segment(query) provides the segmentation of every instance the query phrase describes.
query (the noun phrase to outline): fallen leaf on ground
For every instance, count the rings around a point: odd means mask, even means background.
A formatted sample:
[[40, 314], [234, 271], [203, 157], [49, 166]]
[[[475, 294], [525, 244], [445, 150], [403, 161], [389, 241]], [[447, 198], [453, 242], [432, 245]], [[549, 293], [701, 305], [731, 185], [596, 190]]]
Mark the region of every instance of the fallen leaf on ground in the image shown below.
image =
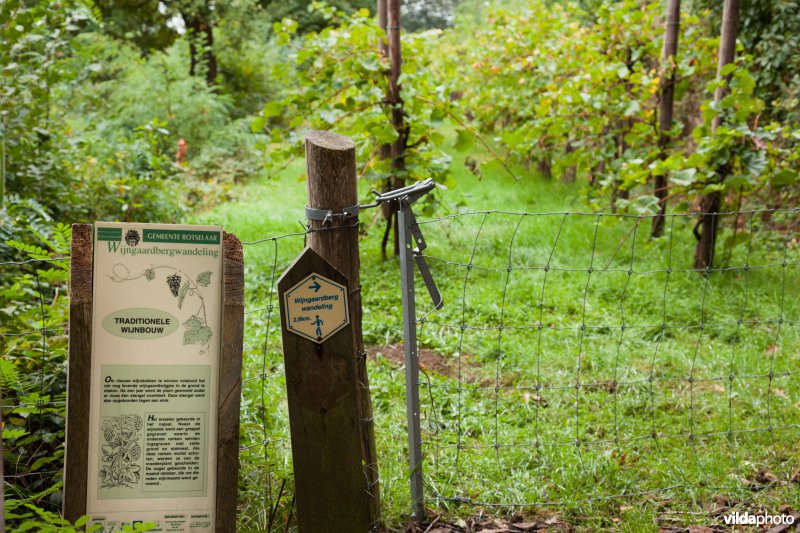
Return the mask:
[[765, 352], [766, 357], [771, 357], [775, 356], [778, 351], [780, 350], [779, 346], [778, 346], [774, 344], [770, 344], [767, 348]]
[[770, 484], [775, 483], [779, 480], [774, 474], [766, 470], [760, 470], [755, 477], [755, 481], [762, 484]]
[[538, 527], [538, 522], [520, 522], [513, 524], [513, 527], [521, 531], [535, 531]]

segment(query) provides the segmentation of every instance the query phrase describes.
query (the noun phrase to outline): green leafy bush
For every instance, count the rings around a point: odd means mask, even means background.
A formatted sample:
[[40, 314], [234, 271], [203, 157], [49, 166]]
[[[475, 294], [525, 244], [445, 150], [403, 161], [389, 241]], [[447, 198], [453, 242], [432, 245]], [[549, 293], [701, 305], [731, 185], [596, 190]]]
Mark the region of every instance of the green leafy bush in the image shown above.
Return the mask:
[[68, 310], [66, 290], [69, 266], [66, 256], [69, 249], [71, 227], [59, 224], [40, 231], [29, 225], [28, 233], [36, 238], [36, 244], [10, 240], [6, 244], [31, 262], [3, 270], [4, 278], [13, 275], [13, 281], [4, 285], [0, 293], [4, 306], [0, 311], [0, 325], [3, 335], [0, 339], [0, 385], [3, 389], [2, 407], [5, 474], [10, 482], [6, 486], [6, 517], [12, 527], [18, 525], [21, 529], [28, 520], [41, 520], [55, 528], [64, 525], [56, 516], [61, 504], [62, 469], [64, 449], [67, 334], [65, 328]]

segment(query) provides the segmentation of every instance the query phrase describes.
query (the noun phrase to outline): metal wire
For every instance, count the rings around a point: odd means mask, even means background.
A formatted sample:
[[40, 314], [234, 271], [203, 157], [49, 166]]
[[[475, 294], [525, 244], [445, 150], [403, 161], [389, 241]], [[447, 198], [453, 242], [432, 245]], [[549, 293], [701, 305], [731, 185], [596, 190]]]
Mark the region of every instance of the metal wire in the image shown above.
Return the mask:
[[[724, 438], [729, 444], [730, 472], [741, 473], [746, 446], [737, 436], [767, 435], [772, 447], [797, 441], [800, 417], [785, 415], [776, 425], [776, 379], [796, 380], [797, 369], [776, 370], [777, 355], [771, 354], [767, 372], [745, 359], [754, 349], [748, 331], [768, 332], [771, 340], [770, 350], [778, 352], [782, 337], [800, 321], [786, 315], [788, 271], [800, 267], [796, 254], [790, 255], [790, 237], [800, 209], [755, 210], [709, 214], [714, 217], [746, 218], [740, 264], [717, 264], [708, 268], [681, 267], [676, 252], [680, 223], [702, 214], [672, 214], [663, 247], [664, 262], [655, 267], [651, 251], [640, 252], [644, 240], [637, 235], [642, 222], [653, 216], [571, 212], [531, 213], [495, 210], [460, 213], [418, 222], [430, 247], [425, 253], [438, 280], [461, 280], [450, 284], [455, 309], [438, 311], [422, 306], [417, 317], [421, 348], [452, 350], [456, 369], [453, 377], [427, 375], [418, 385], [427, 388], [427, 432], [421, 441], [434, 463], [427, 476], [428, 502], [452, 502], [481, 507], [519, 507], [540, 505], [548, 502], [487, 500], [475, 495], [482, 493], [503, 493], [499, 487], [486, 486], [486, 477], [477, 486], [467, 479], [464, 453], [477, 453], [476, 459], [492, 456], [500, 472], [507, 453], [517, 449], [533, 449], [541, 462], [543, 449], [572, 449], [582, 469], [589, 448], [614, 448], [621, 456], [632, 443], [649, 444], [666, 477], [681, 482], [652, 491], [638, 491], [606, 495], [602, 499], [657, 493], [681, 487], [722, 486], [729, 491], [743, 488], [735, 476], [722, 479], [710, 469], [709, 454], [719, 457], [723, 450], [709, 449], [711, 439]], [[572, 332], [576, 337], [571, 383], [566, 383], [562, 362], [555, 381], [545, 379], [545, 333]], [[594, 225], [584, 265], [556, 263], [554, 257], [568, 227], [583, 218]], [[586, 275], [572, 319], [546, 305], [553, 274]], [[529, 439], [520, 440], [513, 429], [504, 431], [508, 421], [500, 398], [534, 394]], [[585, 379], [596, 373], [584, 362], [591, 335], [611, 336], [616, 330], [611, 360], [611, 380]], [[572, 401], [555, 407], [559, 414], [572, 409], [571, 438], [553, 436], [553, 426], [544, 426], [543, 409], [549, 407], [539, 395], [573, 390]], [[790, 221], [779, 253], [769, 252], [754, 261], [755, 243], [765, 233], [758, 223], [760, 216], [780, 214]], [[621, 279], [616, 316], [588, 309], [596, 306], [594, 276], [616, 273]], [[534, 321], [527, 312], [508, 313], [515, 287], [525, 283], [530, 291], [530, 277], [511, 283], [517, 275], [539, 274], [540, 285]], [[630, 228], [605, 267], [596, 267], [600, 234], [621, 221]], [[590, 437], [586, 431], [602, 423], [591, 404], [599, 399], [586, 395], [605, 389], [613, 395], [609, 402], [610, 437]], [[673, 389], [688, 395], [687, 427], [677, 432], [667, 427], [671, 416], [663, 410], [666, 401], [675, 403]], [[779, 278], [776, 291], [760, 294], [760, 304], [778, 305], [777, 317], [754, 309], [753, 277], [756, 273]], [[661, 278], [657, 305], [643, 315], [637, 312], [633, 284], [650, 287], [654, 278]], [[471, 332], [486, 341], [470, 356], [479, 361], [492, 353], [492, 377], [481, 378], [485, 369], [476, 368], [471, 376], [465, 361], [469, 351], [466, 335]], [[531, 369], [520, 368], [521, 361], [509, 357], [506, 336], [513, 332], [523, 340], [530, 334]], [[718, 387], [725, 397], [723, 428], [699, 401], [706, 397], [703, 385]], [[667, 371], [665, 365], [675, 365], [675, 344], [670, 344], [672, 363], [665, 353], [668, 340], [676, 335], [696, 335], [689, 352], [679, 356], [687, 365]], [[475, 273], [480, 271], [486, 281], [499, 274], [497, 297], [478, 302], [470, 296], [480, 282]], [[697, 312], [674, 313], [692, 293], [680, 294], [687, 276], [695, 276]], [[644, 410], [639, 416], [624, 412], [627, 390], [636, 397], [644, 392]], [[763, 419], [749, 407], [751, 392], [767, 389]], [[692, 463], [676, 461], [672, 448], [677, 440], [692, 449]], [[641, 354], [642, 334], [654, 332], [649, 356], [631, 355], [631, 345]], [[556, 230], [544, 237], [523, 224], [533, 219]], [[518, 253], [521, 236], [540, 248], [536, 255]], [[645, 368], [633, 371], [622, 366], [638, 357]], [[625, 240], [630, 240], [626, 258], [615, 259]], [[727, 336], [725, 354], [717, 354], [723, 331]], [[492, 255], [505, 252], [505, 265]], [[568, 504], [569, 500], [551, 499], [553, 505]], [[465, 419], [470, 408], [479, 421]], [[707, 358], [726, 364], [726, 372]], [[459, 246], [464, 248], [464, 259], [457, 259]], [[506, 365], [512, 365], [511, 375], [503, 375]], [[550, 463], [553, 472], [564, 465]], [[543, 252], [545, 240], [552, 242]]]
[[[799, 208], [717, 213], [717, 217], [747, 216], [747, 238], [741, 263], [701, 269], [680, 266], [675, 248], [679, 223], [702, 215], [671, 215], [663, 265], [644, 260], [639, 227], [652, 216], [572, 212], [534, 213], [493, 210], [462, 213], [417, 222], [424, 227], [430, 248], [423, 256], [436, 266], [437, 278], [452, 286], [452, 311], [418, 308], [419, 347], [452, 344], [457, 374], [452, 379], [427, 373], [418, 386], [427, 387], [426, 434], [421, 443], [430, 453], [434, 468], [426, 470], [430, 501], [491, 508], [570, 505], [577, 502], [548, 489], [541, 500], [502, 501], [481, 496], [482, 492], [498, 493], [491, 487], [470, 485], [464, 454], [487, 454], [499, 470], [516, 450], [530, 450], [540, 465], [559, 466], [546, 454], [553, 450], [573, 451], [585, 470], [585, 458], [612, 449], [621, 454], [636, 446], [652, 446], [672, 482], [653, 490], [638, 490], [635, 482], [623, 491], [581, 498], [581, 502], [640, 497], [700, 486], [734, 490], [742, 486], [733, 478], [721, 480], [710, 468], [707, 453], [724, 454], [712, 444], [728, 440], [731, 472], [742, 471], [744, 449], [737, 437], [765, 435], [774, 451], [800, 434], [800, 419], [782, 416], [775, 397], [779, 380], [796, 381], [800, 370], [777, 367], [778, 355], [789, 334], [800, 322], [789, 311], [795, 302], [785, 297], [800, 263], [790, 249], [791, 228], [796, 227]], [[245, 439], [249, 444], [240, 448], [242, 459], [272, 482], [271, 468], [287, 460], [288, 426], [269, 396], [284, 389], [280, 334], [275, 319], [277, 278], [302, 247], [308, 232], [350, 230], [356, 225], [314, 228], [244, 241], [245, 252], [269, 244], [269, 270], [246, 283], [248, 287], [269, 289], [264, 298], [250, 298], [245, 309], [246, 331], [243, 395], [260, 400], [247, 420], [256, 434]], [[55, 354], [52, 345], [67, 329], [50, 323], [37, 266], [69, 259], [8, 261], [0, 265], [9, 269], [32, 267], [39, 308], [39, 328], [16, 332], [0, 332], [2, 343], [39, 334], [43, 363]], [[585, 275], [576, 314], [564, 321], [547, 320], [554, 312], [547, 298], [558, 288], [558, 275]], [[49, 396], [42, 369], [34, 383], [40, 402], [5, 396], [3, 409], [11, 415], [20, 410], [36, 410], [25, 419], [32, 425], [41, 415], [64, 410], [66, 401]], [[555, 260], [574, 221], [587, 220], [594, 226], [585, 264], [563, 264]], [[760, 216], [781, 214], [792, 222], [784, 232], [780, 251], [757, 259], [754, 253], [762, 231], [758, 224]], [[616, 251], [630, 238], [625, 257], [598, 267], [601, 237], [608, 221], [620, 221], [633, 227]], [[514, 394], [534, 394], [527, 436], [506, 432], [503, 399]], [[486, 335], [494, 352], [490, 379], [483, 381], [472, 378], [468, 359], [471, 355], [467, 335]], [[676, 319], [671, 312], [678, 275], [700, 276], [694, 296], [697, 310], [687, 319]], [[553, 362], [546, 336], [560, 333], [577, 336], [577, 344], [563, 346], [575, 357], [573, 369], [548, 380]], [[619, 300], [603, 315], [596, 313], [592, 292], [600, 275], [620, 275]], [[672, 388], [688, 394], [687, 424], [678, 428], [665, 428], [662, 402]], [[610, 380], [596, 379], [587, 350], [596, 334], [611, 338]], [[757, 272], [774, 276], [775, 317], [752, 312], [757, 298], [753, 279]], [[692, 336], [692, 348], [685, 355], [686, 365], [666, 373], [662, 367], [664, 350], [671, 335]], [[700, 406], [706, 386], [725, 388], [724, 426], [708, 424]], [[757, 330], [768, 336], [773, 352], [767, 364], [752, 368], [743, 363], [749, 349], [748, 332]], [[607, 435], [590, 435], [593, 394], [604, 390], [610, 392]], [[634, 305], [635, 285], [658, 285], [658, 311], [641, 320]], [[498, 273], [500, 290], [489, 314], [470, 293], [483, 278]], [[528, 276], [539, 276], [529, 314], [511, 313], [517, 285]], [[719, 365], [709, 370], [704, 352], [717, 341], [713, 334], [732, 330], [725, 357], [727, 373]], [[465, 419], [476, 396], [490, 407], [485, 414], [488, 431], [477, 437]], [[643, 370], [627, 369], [632, 343], [646, 344], [640, 337], [655, 331]], [[736, 406], [755, 387], [767, 388], [763, 418]], [[441, 234], [460, 235], [467, 224], [476, 226], [466, 240], [467, 261], [453, 260], [452, 246]], [[711, 303], [728, 281], [742, 287], [742, 294], [725, 296], [726, 306], [736, 311], [720, 317]], [[507, 368], [515, 363], [511, 335], [524, 336], [529, 347], [528, 368]], [[670, 459], [670, 445], [687, 445], [700, 477], [687, 473], [688, 466]], [[546, 408], [570, 413], [571, 422], [555, 435]], [[36, 471], [9, 473], [9, 480], [58, 474], [50, 465]], [[631, 420], [626, 400], [645, 396], [645, 413]], [[503, 246], [482, 246], [504, 231], [497, 222], [510, 222]], [[547, 235], [531, 235], [526, 225], [538, 220], [553, 231]], [[526, 239], [541, 246], [539, 258], [523, 253]], [[549, 407], [541, 395], [567, 398], [562, 406], [552, 397]], [[502, 248], [504, 261], [488, 255]], [[266, 504], [274, 497], [269, 489]]]

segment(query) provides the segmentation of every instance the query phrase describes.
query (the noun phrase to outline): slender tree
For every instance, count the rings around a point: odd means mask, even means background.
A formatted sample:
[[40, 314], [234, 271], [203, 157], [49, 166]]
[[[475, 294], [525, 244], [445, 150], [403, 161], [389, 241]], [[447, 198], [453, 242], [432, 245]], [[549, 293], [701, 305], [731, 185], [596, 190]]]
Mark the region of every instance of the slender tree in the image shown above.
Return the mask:
[[[693, 232], [697, 240], [694, 261], [694, 268], [699, 269], [704, 269], [712, 266], [713, 262], [716, 237], [719, 221], [717, 214], [721, 206], [722, 194], [719, 190], [702, 195], [700, 206], [701, 213]], [[721, 33], [718, 62], [717, 79], [723, 79], [722, 71], [725, 66], [734, 61], [739, 19], [739, 0], [725, 0]], [[722, 84], [716, 88], [714, 95], [714, 102], [718, 105], [727, 93], [727, 84]], [[731, 171], [727, 164], [717, 169], [717, 182], [722, 183]], [[716, 115], [712, 122], [711, 129], [713, 134], [721, 122], [722, 116]]]
[[[384, 30], [386, 33], [388, 23], [387, 4], [387, 0], [377, 0], [377, 12], [376, 12], [379, 28]], [[388, 43], [386, 39], [381, 38], [379, 44], [379, 50], [382, 56], [387, 57], [388, 55]]]
[[[663, 161], [667, 156], [667, 149], [670, 139], [668, 132], [672, 128], [674, 103], [674, 90], [676, 71], [676, 61], [680, 24], [680, 0], [668, 0], [666, 9], [667, 13], [662, 54], [662, 62], [667, 71], [662, 74], [660, 85], [659, 125], [659, 146], [660, 156]], [[654, 182], [654, 193], [659, 202], [659, 208], [657, 216], [653, 219], [651, 237], [660, 237], [664, 230], [668, 184], [666, 174], [656, 175]]]
[[181, 10], [181, 15], [187, 28], [190, 51], [190, 75], [194, 76], [202, 72], [208, 85], [214, 85], [218, 73], [217, 60], [213, 50], [214, 40], [214, 24], [205, 9], [191, 10]]
[[[401, 30], [401, 0], [384, 0], [386, 7], [386, 20], [387, 48], [390, 67], [386, 103], [390, 108], [391, 122], [398, 135], [397, 139], [391, 144], [387, 152], [381, 149], [381, 157], [388, 155], [391, 159], [391, 173], [390, 184], [395, 188], [404, 186], [405, 180], [402, 175], [405, 168], [405, 163], [404, 159], [409, 131], [406, 120], [400, 89], [399, 79], [402, 69]], [[394, 227], [393, 247], [395, 255], [399, 253], [399, 234], [397, 230], [397, 217], [392, 215], [396, 212], [397, 206], [392, 206], [382, 244], [382, 250], [384, 257], [390, 229]], [[381, 3], [378, 7], [379, 25], [381, 14]]]
[[[387, 257], [386, 249], [393, 222], [395, 207], [389, 203], [382, 203], [381, 209], [386, 225], [381, 245], [381, 252], [384, 259]], [[377, 16], [379, 28], [384, 30], [388, 35], [388, 23], [387, 0], [377, 0]], [[391, 144], [382, 144], [379, 149], [379, 156], [381, 160], [387, 160], [391, 159]], [[382, 37], [378, 44], [380, 53], [382, 57], [388, 59], [389, 53], [388, 40]], [[383, 183], [382, 188], [384, 192], [391, 189], [392, 181], [391, 176]], [[388, 106], [391, 100], [390, 90], [388, 89], [383, 102]]]
[[[117, 38], [132, 42], [138, 46], [144, 55], [154, 50], [164, 50], [178, 38], [180, 32], [169, 22], [176, 17], [180, 17], [187, 32], [190, 60], [190, 75], [196, 75], [201, 73], [208, 84], [214, 84], [218, 72], [217, 59], [213, 49], [214, 39], [214, 29], [220, 19], [233, 10], [229, 3], [217, 3], [210, 0], [98, 0], [94, 3], [102, 15], [105, 22], [104, 32]], [[254, 2], [250, 7], [255, 8]]]

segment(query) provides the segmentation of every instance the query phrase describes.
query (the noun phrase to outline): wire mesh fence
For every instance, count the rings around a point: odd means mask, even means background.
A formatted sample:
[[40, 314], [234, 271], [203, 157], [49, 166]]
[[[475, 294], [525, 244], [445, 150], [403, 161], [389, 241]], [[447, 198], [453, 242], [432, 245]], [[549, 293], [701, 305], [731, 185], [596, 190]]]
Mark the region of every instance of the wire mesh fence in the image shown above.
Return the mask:
[[[471, 505], [489, 509], [571, 505], [672, 491], [694, 499], [701, 490], [723, 492], [780, 490], [800, 480], [800, 379], [800, 302], [796, 296], [800, 272], [800, 248], [797, 243], [798, 209], [719, 213], [721, 232], [713, 269], [692, 269], [694, 215], [668, 215], [664, 238], [649, 239], [649, 217], [600, 213], [550, 213], [470, 212], [418, 222], [430, 247], [423, 253], [444, 296], [445, 308], [436, 311], [424, 296], [417, 297], [424, 481], [427, 506]], [[39, 494], [38, 501], [58, 510], [65, 406], [66, 312], [64, 287], [48, 270], [65, 265], [66, 258], [1, 263], [6, 280], [29, 305], [7, 310], [2, 334], [4, 442], [18, 454], [18, 464], [6, 464], [7, 495]], [[279, 513], [291, 512], [291, 460], [276, 281], [305, 245], [305, 231], [244, 241], [247, 296], [241, 414], [241, 529], [267, 528]], [[380, 356], [371, 365], [383, 504], [409, 507], [402, 373]], [[365, 333], [377, 354], [401, 338], [399, 286], [390, 304], [364, 289]], [[376, 280], [399, 282], [396, 263], [361, 277]], [[12, 367], [36, 369], [26, 375]], [[418, 295], [427, 294], [418, 277]]]
[[799, 465], [796, 444], [800, 426], [798, 366], [798, 303], [793, 295], [798, 283], [797, 210], [760, 210], [715, 215], [723, 228], [714, 268], [692, 269], [695, 215], [669, 215], [665, 238], [649, 239], [650, 217], [596, 213], [544, 213], [474, 212], [419, 222], [430, 246], [425, 255], [448, 303], [443, 310], [423, 310], [418, 318], [420, 350], [433, 349], [430, 359], [445, 371], [427, 372], [421, 385], [427, 499], [492, 507], [565, 506], [620, 497], [695, 488], [731, 492], [791, 484]]

